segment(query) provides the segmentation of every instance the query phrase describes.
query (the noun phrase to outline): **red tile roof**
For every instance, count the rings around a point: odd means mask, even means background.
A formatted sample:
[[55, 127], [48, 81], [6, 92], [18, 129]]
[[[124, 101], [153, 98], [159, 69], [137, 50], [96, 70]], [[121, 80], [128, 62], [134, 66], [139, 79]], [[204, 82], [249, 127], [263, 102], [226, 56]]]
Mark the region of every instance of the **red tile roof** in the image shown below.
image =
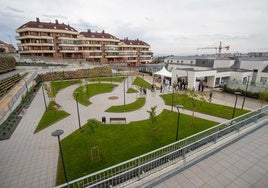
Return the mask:
[[120, 40], [120, 42], [122, 42], [126, 44], [127, 45], [136, 45], [149, 46], [149, 44], [145, 43], [145, 42], [138, 39], [134, 40], [130, 40], [126, 38], [127, 39]]
[[80, 34], [87, 38], [104, 38], [111, 39], [115, 39], [119, 40], [118, 38], [108, 33], [106, 33], [103, 31], [99, 33], [100, 32], [92, 32], [89, 30], [86, 32], [80, 32]]
[[24, 24], [17, 29], [20, 29], [29, 27], [31, 28], [48, 29], [55, 29], [62, 30], [73, 31], [77, 32], [77, 30], [76, 30], [72, 27], [63, 23], [58, 23], [57, 19], [55, 23], [48, 22], [50, 23], [46, 22], [40, 22], [39, 19], [36, 21], [30, 21], [25, 24]]

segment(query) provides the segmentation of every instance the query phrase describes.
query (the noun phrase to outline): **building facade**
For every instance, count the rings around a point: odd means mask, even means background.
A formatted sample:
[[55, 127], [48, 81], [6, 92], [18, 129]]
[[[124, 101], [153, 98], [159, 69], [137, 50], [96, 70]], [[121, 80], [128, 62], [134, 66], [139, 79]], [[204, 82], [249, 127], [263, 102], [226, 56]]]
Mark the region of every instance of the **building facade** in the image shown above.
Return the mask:
[[0, 40], [0, 53], [15, 53], [16, 51], [16, 50], [12, 44], [9, 44], [4, 42]]
[[207, 86], [212, 88], [222, 86], [226, 84], [231, 88], [238, 89], [236, 88], [244, 89], [249, 82], [249, 88], [253, 92], [257, 92], [265, 90], [268, 86], [268, 57], [229, 57], [231, 58], [223, 57], [214, 57], [192, 56], [172, 56], [165, 59], [163, 63], [167, 64], [167, 68], [172, 74], [172, 83], [176, 82], [179, 80], [183, 80], [187, 82], [188, 88], [197, 90], [199, 86], [200, 82], [205, 81]]
[[24, 24], [15, 31], [20, 35], [15, 38], [21, 42], [18, 45], [19, 54], [24, 55], [48, 57], [59, 58], [75, 58], [86, 59], [91, 62], [124, 62], [131, 66], [137, 66], [141, 64], [151, 63], [153, 54], [150, 50], [150, 45], [140, 40], [129, 40], [127, 39], [121, 40], [114, 36], [108, 33], [103, 32], [93, 32], [89, 30], [80, 33], [72, 27], [63, 23], [61, 25], [56, 19], [55, 23], [40, 22], [39, 17], [35, 21], [31, 21]]

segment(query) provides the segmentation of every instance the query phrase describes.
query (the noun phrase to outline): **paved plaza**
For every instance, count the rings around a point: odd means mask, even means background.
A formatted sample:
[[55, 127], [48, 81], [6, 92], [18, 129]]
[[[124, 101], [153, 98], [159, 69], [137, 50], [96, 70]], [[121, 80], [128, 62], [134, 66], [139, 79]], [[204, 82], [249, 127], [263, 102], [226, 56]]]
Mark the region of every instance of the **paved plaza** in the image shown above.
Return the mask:
[[263, 126], [262, 126], [253, 132], [237, 141], [222, 147], [203, 157], [192, 164], [190, 164], [183, 168], [174, 170], [157, 178], [153, 181], [145, 183], [142, 187], [145, 188], [150, 188], [154, 187], [159, 188], [165, 187], [170, 188], [176, 187], [177, 188], [195, 188], [199, 187], [206, 188], [219, 188], [223, 187], [234, 188], [240, 187], [245, 188], [253, 187], [266, 188], [268, 187], [268, 125], [267, 123]]
[[[70, 116], [35, 134], [34, 131], [45, 110], [43, 98], [41, 89], [38, 91], [31, 105], [25, 112], [23, 117], [11, 138], [0, 142], [0, 188], [33, 187], [45, 188], [55, 186], [59, 150], [57, 140], [57, 138], [51, 136], [52, 132], [58, 129], [64, 130], [64, 134], [60, 137], [63, 139], [79, 128], [76, 109], [76, 103], [72, 95], [74, 90], [79, 85], [74, 85], [60, 91], [56, 97], [56, 101]], [[221, 151], [223, 155], [231, 156], [234, 160], [228, 161], [225, 157], [222, 163], [227, 163], [235, 171], [223, 169], [222, 173], [226, 173], [224, 177], [231, 181], [230, 177], [231, 173], [240, 173], [244, 163], [248, 168], [252, 168], [256, 171], [261, 170], [262, 177], [268, 179], [267, 172], [267, 159], [268, 128], [266, 126], [245, 138], [245, 144], [243, 144], [243, 139], [236, 145], [227, 147]], [[109, 107], [115, 105], [122, 105], [124, 100], [123, 97], [123, 83], [118, 83], [119, 85], [111, 93], [101, 94], [93, 97], [89, 100], [93, 103], [87, 107], [79, 105], [80, 110], [81, 124], [86, 123], [88, 119], [93, 118], [100, 120], [104, 115], [106, 118], [118, 116], [118, 112], [116, 114], [104, 112]], [[148, 119], [148, 115], [147, 111], [153, 106], [157, 106], [157, 115], [164, 109], [170, 110], [171, 106], [166, 106], [159, 95], [159, 91], [153, 92], [148, 91], [146, 98], [146, 105], [137, 111], [125, 113], [123, 116], [127, 118], [127, 122]], [[179, 180], [183, 180], [196, 173], [200, 173], [204, 171], [203, 175], [207, 180], [206, 184], [191, 182], [187, 185], [198, 187], [202, 185], [209, 187], [217, 184], [213, 179], [211, 174], [203, 169], [206, 166], [217, 165], [216, 160], [222, 158], [216, 155], [215, 159], [212, 155], [209, 160], [202, 165], [191, 169], [181, 177], [175, 180], [169, 179], [176, 184], [167, 183], [168, 179], [161, 179], [159, 183], [158, 187], [174, 187], [171, 185], [177, 185]], [[218, 92], [213, 95], [213, 102], [233, 106], [234, 96]], [[234, 165], [242, 154], [244, 154], [248, 148], [256, 158], [258, 155], [259, 160], [247, 160], [245, 155], [241, 164]], [[246, 98], [245, 108], [250, 109], [256, 109], [260, 107], [259, 102], [255, 100]], [[195, 116], [218, 122], [223, 122], [227, 120], [215, 117], [195, 112]], [[126, 94], [126, 103], [130, 103], [135, 101], [139, 94]], [[246, 174], [245, 177], [235, 181], [233, 185], [248, 185], [246, 179]], [[218, 182], [225, 181], [220, 177], [221, 172], [214, 174], [219, 178]], [[117, 96], [118, 100], [108, 100], [112, 96]], [[191, 111], [186, 110], [182, 110], [182, 113], [191, 114]], [[235, 150], [243, 152], [231, 155]], [[255, 182], [265, 183], [261, 178]], [[242, 96], [238, 101], [238, 105], [242, 103]], [[252, 137], [259, 139], [251, 143]], [[265, 162], [266, 166], [262, 165], [259, 161]], [[263, 160], [259, 156], [267, 156]], [[249, 177], [257, 179], [249, 173]], [[153, 187], [155, 183], [146, 186]], [[211, 172], [219, 170], [213, 168]], [[248, 146], [237, 150], [244, 145]], [[250, 146], [255, 147], [254, 151]], [[150, 81], [150, 77], [145, 78]], [[266, 174], [262, 173], [266, 170]], [[260, 138], [266, 138], [262, 140]]]

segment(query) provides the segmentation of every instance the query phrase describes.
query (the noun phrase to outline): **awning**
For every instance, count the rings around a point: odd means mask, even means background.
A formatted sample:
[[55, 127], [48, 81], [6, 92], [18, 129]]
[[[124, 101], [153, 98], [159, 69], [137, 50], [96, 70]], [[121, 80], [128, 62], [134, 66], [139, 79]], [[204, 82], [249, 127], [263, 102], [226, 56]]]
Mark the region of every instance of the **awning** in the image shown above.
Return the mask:
[[154, 73], [154, 75], [159, 75], [167, 77], [172, 77], [172, 73], [168, 71], [167, 71], [165, 67], [164, 67], [159, 71]]

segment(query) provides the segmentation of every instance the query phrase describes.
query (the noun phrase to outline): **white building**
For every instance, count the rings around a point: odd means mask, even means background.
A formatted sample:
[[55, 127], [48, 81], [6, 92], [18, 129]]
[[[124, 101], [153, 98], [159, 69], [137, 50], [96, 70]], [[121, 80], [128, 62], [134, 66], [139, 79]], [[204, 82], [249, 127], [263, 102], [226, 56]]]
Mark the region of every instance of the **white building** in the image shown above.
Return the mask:
[[268, 87], [267, 81], [268, 79], [268, 58], [242, 58], [234, 57], [230, 58], [222, 57], [205, 57], [195, 56], [181, 57], [173, 56], [165, 59], [164, 62], [168, 64], [167, 68], [172, 74], [172, 82], [184, 81], [187, 82], [189, 88], [197, 90], [199, 86], [200, 81], [205, 81], [207, 86], [212, 88], [221, 86], [230, 82], [234, 82], [238, 84], [246, 84], [249, 78], [249, 82], [254, 85], [262, 85], [261, 87], [265, 89]]

